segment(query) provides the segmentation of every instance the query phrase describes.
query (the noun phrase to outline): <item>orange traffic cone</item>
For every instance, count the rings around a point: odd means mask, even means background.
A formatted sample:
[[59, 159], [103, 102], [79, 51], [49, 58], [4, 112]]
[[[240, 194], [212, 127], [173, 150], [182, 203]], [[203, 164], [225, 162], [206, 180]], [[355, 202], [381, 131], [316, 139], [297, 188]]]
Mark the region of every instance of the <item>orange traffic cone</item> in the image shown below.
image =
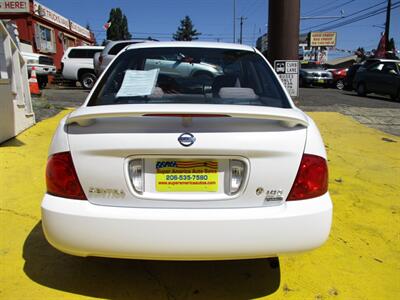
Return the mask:
[[31, 76], [29, 80], [29, 84], [30, 90], [31, 95], [41, 95], [41, 94], [38, 83], [36, 75], [35, 67], [34, 66], [32, 67]]

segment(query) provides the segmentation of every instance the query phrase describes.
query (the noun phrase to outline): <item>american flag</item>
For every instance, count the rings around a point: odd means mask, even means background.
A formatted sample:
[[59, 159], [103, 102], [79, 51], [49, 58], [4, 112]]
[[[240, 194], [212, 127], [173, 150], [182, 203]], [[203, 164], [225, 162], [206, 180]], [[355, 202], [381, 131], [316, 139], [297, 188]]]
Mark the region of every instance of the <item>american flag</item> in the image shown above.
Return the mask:
[[111, 26], [111, 22], [108, 22], [103, 25], [103, 29], [107, 31], [110, 27]]
[[214, 161], [177, 161], [176, 166], [178, 168], [188, 168], [203, 167], [207, 167], [211, 169], [218, 169], [218, 162]]

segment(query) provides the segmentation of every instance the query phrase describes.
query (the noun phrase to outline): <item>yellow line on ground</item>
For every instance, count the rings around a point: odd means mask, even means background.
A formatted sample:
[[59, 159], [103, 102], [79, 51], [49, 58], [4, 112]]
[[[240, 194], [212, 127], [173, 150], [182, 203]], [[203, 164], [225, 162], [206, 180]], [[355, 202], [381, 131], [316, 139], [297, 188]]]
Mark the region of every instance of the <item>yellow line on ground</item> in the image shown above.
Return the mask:
[[277, 299], [396, 299], [400, 293], [400, 238], [399, 234], [400, 196], [400, 139], [363, 126], [349, 118], [336, 113], [310, 113], [320, 128], [328, 151], [330, 171], [330, 190], [334, 205], [334, 216], [331, 237], [323, 247], [311, 252], [280, 258], [276, 260], [254, 260], [230, 262], [150, 262], [95, 258], [83, 259], [62, 254], [47, 244], [40, 227], [40, 202], [45, 189], [44, 172], [48, 147], [53, 133], [59, 121], [69, 111], [64, 111], [57, 116], [39, 123], [0, 147], [0, 220], [1, 224], [0, 267], [0, 299], [87, 299], [91, 298], [124, 299], [244, 299], [256, 298]]

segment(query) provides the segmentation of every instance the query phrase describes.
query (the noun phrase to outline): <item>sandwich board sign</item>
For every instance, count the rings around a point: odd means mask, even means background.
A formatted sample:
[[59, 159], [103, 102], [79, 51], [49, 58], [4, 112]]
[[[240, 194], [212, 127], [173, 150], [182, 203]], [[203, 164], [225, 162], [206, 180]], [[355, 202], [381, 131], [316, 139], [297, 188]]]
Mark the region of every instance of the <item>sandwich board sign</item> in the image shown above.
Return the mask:
[[280, 78], [283, 84], [291, 97], [299, 97], [299, 61], [295, 60], [276, 60], [274, 63], [274, 68], [276, 72]]

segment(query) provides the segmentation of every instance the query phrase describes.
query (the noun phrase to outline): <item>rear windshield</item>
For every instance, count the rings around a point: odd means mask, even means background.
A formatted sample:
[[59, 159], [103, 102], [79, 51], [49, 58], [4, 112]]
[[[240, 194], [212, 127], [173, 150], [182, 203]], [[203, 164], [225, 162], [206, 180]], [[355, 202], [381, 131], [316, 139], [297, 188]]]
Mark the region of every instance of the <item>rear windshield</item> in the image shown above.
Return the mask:
[[176, 48], [166, 47], [168, 48], [149, 48], [128, 50], [121, 54], [102, 78], [87, 106], [122, 104], [170, 103], [193, 104], [222, 104], [268, 106], [284, 108], [289, 108], [290, 105], [277, 79], [268, 65], [259, 54], [250, 51], [204, 48], [190, 48], [186, 47]]
[[122, 49], [131, 44], [137, 43], [135, 42], [121, 42], [123, 43], [119, 43], [112, 47], [109, 52], [110, 55], [117, 55]]
[[322, 65], [314, 63], [303, 63], [305, 64], [301, 64], [301, 69], [315, 69], [324, 70], [324, 67]]

